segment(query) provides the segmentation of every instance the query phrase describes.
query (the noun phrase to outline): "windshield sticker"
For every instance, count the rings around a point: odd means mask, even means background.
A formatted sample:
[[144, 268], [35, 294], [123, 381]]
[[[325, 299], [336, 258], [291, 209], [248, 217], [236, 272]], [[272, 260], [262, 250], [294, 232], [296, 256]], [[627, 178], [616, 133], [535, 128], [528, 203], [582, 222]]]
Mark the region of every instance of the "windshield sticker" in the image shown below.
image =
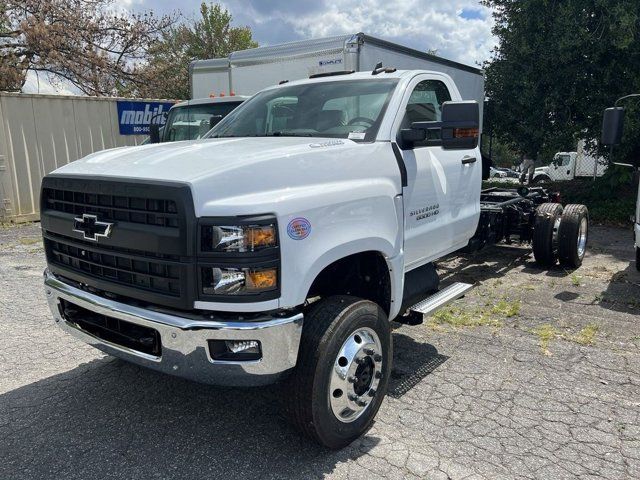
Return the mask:
[[329, 141], [320, 143], [315, 143], [308, 145], [312, 148], [320, 148], [334, 146], [338, 145], [342, 145], [345, 143], [341, 140], [331, 140], [333, 141]]
[[298, 217], [290, 221], [287, 227], [287, 232], [290, 238], [294, 240], [302, 240], [308, 237], [311, 232], [311, 224], [307, 219], [302, 217]]
[[355, 140], [364, 140], [365, 138], [366, 133], [364, 132], [349, 132], [348, 137], [348, 139]]

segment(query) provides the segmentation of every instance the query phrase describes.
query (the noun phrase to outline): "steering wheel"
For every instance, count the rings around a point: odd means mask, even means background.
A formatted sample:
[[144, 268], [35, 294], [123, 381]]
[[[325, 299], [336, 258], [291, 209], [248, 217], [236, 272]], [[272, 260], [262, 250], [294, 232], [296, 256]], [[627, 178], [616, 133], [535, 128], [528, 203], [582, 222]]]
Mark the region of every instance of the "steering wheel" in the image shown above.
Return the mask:
[[350, 120], [347, 124], [348, 125], [354, 125], [357, 123], [364, 123], [368, 124], [368, 128], [374, 125], [375, 121], [366, 117], [354, 117], [354, 118]]

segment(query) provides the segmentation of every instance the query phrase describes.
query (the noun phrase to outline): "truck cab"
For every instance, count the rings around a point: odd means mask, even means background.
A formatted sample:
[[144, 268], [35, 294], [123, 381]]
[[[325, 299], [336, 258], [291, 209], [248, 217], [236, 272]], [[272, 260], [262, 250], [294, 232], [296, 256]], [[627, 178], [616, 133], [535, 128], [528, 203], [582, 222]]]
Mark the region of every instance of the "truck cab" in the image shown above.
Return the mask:
[[200, 139], [216, 124], [249, 97], [245, 96], [220, 97], [196, 99], [179, 102], [172, 106], [167, 115], [165, 124], [161, 127], [152, 124], [156, 131], [142, 144], [192, 140]]

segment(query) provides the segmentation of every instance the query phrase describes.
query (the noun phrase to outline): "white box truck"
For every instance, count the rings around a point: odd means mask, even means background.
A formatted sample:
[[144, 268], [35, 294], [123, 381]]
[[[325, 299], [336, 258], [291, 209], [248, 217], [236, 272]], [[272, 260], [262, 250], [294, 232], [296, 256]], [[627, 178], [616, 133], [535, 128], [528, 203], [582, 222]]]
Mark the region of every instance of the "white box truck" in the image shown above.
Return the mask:
[[277, 85], [281, 82], [308, 78], [313, 75], [349, 71], [372, 71], [378, 63], [401, 70], [421, 70], [436, 71], [450, 76], [458, 87], [463, 100], [475, 100], [479, 103], [481, 123], [484, 98], [484, 78], [481, 70], [476, 68], [361, 33], [306, 40], [234, 52], [227, 58], [193, 61], [190, 66], [191, 98], [198, 98], [232, 92], [237, 95], [251, 95], [269, 86]]
[[568, 181], [577, 178], [601, 177], [607, 169], [607, 161], [602, 157], [593, 156], [587, 149], [585, 140], [579, 140], [577, 147], [577, 151], [571, 152], [559, 152], [555, 154], [552, 163], [546, 166], [536, 168], [534, 173], [533, 182], [537, 184], [553, 181]]

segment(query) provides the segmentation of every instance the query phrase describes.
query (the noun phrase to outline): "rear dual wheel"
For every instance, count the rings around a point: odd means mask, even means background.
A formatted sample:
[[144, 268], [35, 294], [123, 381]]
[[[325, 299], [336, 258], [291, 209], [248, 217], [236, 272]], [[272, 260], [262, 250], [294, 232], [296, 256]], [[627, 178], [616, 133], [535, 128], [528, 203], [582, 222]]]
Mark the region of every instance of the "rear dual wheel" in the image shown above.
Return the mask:
[[536, 212], [532, 244], [535, 259], [538, 264], [545, 267], [554, 266], [558, 260], [566, 268], [577, 268], [581, 265], [585, 255], [588, 236], [588, 210], [586, 206], [575, 204], [568, 205], [564, 208], [558, 203], [546, 203], [539, 206]]
[[349, 296], [333, 296], [319, 301], [311, 307], [306, 315], [296, 368], [287, 380], [285, 398], [288, 415], [295, 426], [307, 436], [326, 447], [335, 449], [345, 447], [369, 429], [386, 393], [392, 361], [392, 351], [389, 322], [384, 312], [375, 303]]

